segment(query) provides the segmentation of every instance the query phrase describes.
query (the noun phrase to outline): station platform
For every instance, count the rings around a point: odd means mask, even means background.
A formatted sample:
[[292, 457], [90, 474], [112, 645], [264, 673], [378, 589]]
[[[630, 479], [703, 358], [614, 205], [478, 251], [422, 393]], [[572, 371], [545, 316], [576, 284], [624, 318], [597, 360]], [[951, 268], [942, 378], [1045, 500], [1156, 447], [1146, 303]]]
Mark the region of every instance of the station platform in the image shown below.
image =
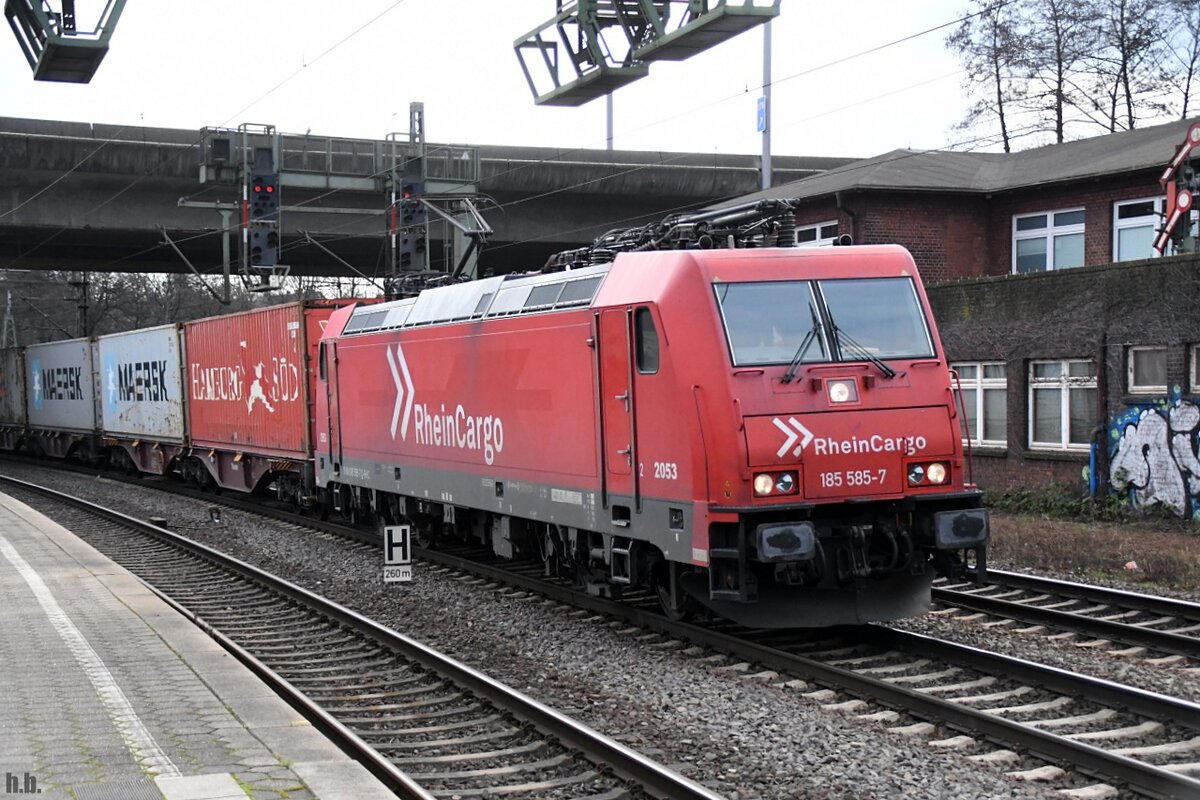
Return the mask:
[[396, 796], [360, 765], [353, 761], [212, 639], [150, 591], [137, 578], [67, 530], [15, 499], [0, 493], [0, 795], [36, 794], [45, 800], [226, 800], [250, 797], [295, 800], [371, 800]]

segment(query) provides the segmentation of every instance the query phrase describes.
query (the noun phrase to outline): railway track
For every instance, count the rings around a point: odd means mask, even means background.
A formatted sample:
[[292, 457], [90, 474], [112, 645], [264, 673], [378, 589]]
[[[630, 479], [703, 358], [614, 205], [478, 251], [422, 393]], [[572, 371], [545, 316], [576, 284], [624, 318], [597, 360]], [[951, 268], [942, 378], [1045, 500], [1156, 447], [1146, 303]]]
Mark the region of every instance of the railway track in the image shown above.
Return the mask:
[[945, 610], [936, 613], [952, 613], [955, 608], [994, 618], [1073, 633], [1092, 638], [1098, 646], [1108, 643], [1121, 643], [1127, 648], [1116, 652], [1122, 656], [1140, 655], [1149, 650], [1200, 662], [1200, 605], [1180, 600], [990, 569], [986, 585], [952, 584], [934, 585], [933, 600]]
[[30, 498], [40, 507], [57, 504], [74, 532], [149, 583], [168, 602], [200, 624], [346, 750], [351, 751], [400, 796], [422, 800], [441, 797], [588, 798], [600, 800], [647, 797], [719, 800], [719, 795], [485, 675], [327, 599], [224, 554], [153, 525], [67, 495], [2, 476], [0, 486], [13, 495]]
[[650, 595], [632, 595], [616, 603], [543, 580], [534, 567], [519, 569], [491, 561], [483, 550], [473, 554], [432, 551], [428, 557], [447, 566], [532, 591], [629, 622], [641, 642], [647, 630], [659, 633], [663, 640], [680, 640], [729, 657], [714, 666], [779, 684], [806, 682], [805, 696], [823, 707], [887, 725], [900, 735], [926, 737], [932, 747], [959, 752], [969, 759], [997, 766], [1024, 780], [1059, 780], [1076, 798], [1118, 797], [1122, 791], [1149, 797], [1200, 798], [1200, 705], [1100, 679], [925, 636], [874, 625], [814, 632], [756, 631], [719, 623], [701, 626], [671, 621], [662, 615]]
[[[672, 622], [661, 615], [653, 596], [632, 593], [617, 603], [541, 577], [541, 565], [500, 562], [484, 549], [462, 547], [452, 551], [418, 551], [418, 555], [477, 580], [493, 581], [501, 592], [516, 587], [601, 615], [594, 619], [625, 626], [630, 634], [648, 643], [647, 633], [700, 646], [717, 669], [726, 669], [793, 688], [803, 683], [805, 697], [830, 709], [889, 726], [899, 734], [925, 737], [930, 747], [961, 752], [964, 757], [991, 764], [1024, 779], [1052, 779], [1078, 797], [1097, 798], [1125, 795], [1190, 798], [1200, 796], [1200, 705], [965, 646], [877, 626], [826, 631], [815, 638], [809, 633], [753, 631], [718, 622], [700, 626]], [[209, 502], [229, 503], [261, 515], [262, 509], [233, 498], [203, 496]], [[367, 542], [376, 542], [370, 531], [352, 530], [349, 535]], [[325, 530], [348, 534], [341, 526], [321, 525]], [[280, 511], [270, 515], [297, 522]]]

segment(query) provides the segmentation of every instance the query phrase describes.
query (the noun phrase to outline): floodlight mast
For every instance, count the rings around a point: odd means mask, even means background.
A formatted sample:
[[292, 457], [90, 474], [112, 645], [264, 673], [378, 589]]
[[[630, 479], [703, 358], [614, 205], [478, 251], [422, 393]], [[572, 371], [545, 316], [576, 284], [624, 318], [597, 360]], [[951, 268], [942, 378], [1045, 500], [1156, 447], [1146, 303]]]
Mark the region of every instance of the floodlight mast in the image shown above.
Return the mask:
[[[514, 41], [514, 50], [537, 105], [579, 106], [647, 75], [652, 61], [682, 61], [779, 15], [781, 0], [556, 0], [556, 16]], [[548, 83], [534, 79], [534, 73], [549, 77]]]
[[49, 0], [5, 0], [4, 13], [23, 53], [32, 68], [35, 80], [56, 82], [89, 83], [108, 50], [109, 41], [125, 5], [125, 0], [108, 0], [94, 29], [89, 31], [79, 31], [75, 10], [75, 0], [59, 0], [60, 11], [54, 11]]

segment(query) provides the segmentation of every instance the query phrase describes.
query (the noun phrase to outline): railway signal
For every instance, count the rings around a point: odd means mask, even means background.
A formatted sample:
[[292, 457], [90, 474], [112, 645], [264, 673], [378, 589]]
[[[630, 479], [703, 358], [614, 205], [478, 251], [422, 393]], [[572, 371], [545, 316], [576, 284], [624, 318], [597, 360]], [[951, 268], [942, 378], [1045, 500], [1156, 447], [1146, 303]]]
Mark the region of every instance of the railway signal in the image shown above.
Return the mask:
[[[1193, 150], [1200, 146], [1200, 123], [1194, 123], [1190, 127], [1186, 136], [1160, 178], [1160, 184], [1164, 187], [1167, 198], [1163, 229], [1159, 230], [1153, 246], [1161, 255], [1165, 252], [1169, 242], [1175, 238], [1178, 249], [1191, 235], [1189, 222], [1195, 194], [1200, 187], [1197, 183], [1195, 170], [1187, 163]], [[1176, 232], [1181, 220], [1185, 224]]]
[[278, 175], [273, 173], [252, 174], [248, 188], [248, 201], [249, 263], [252, 268], [269, 268], [278, 264], [279, 244], [278, 221], [279, 200], [279, 182]]

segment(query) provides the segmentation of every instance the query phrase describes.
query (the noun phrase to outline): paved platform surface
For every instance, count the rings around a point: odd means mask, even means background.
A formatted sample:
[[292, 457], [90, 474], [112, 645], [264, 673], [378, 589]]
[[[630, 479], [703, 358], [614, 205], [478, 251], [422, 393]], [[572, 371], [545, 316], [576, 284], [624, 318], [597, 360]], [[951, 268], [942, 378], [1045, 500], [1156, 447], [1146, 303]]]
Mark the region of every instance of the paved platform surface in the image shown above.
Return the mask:
[[217, 800], [249, 798], [370, 800], [395, 796], [360, 765], [350, 759], [206, 634], [159, 599], [136, 577], [57, 524], [12, 498], [0, 493], [0, 794], [15, 798], [29, 792], [47, 800]]

